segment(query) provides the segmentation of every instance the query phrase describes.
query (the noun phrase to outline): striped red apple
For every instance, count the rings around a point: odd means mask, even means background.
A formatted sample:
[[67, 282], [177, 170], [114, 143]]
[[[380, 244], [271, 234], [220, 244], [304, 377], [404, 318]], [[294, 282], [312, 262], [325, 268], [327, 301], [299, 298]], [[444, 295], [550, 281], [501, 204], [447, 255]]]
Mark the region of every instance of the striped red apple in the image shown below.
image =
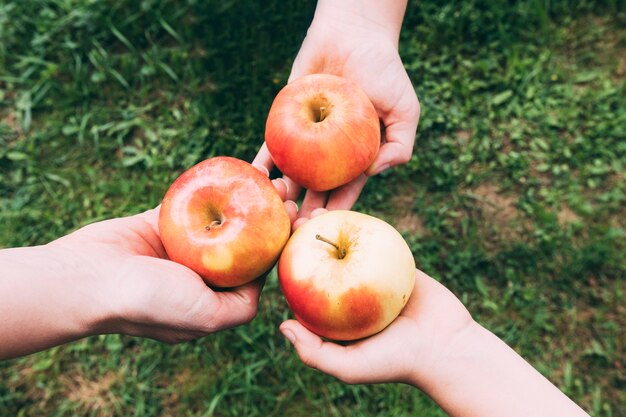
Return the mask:
[[363, 173], [373, 162], [379, 150], [381, 137], [379, 117], [373, 105], [365, 93], [355, 82], [338, 76], [327, 74], [312, 74], [300, 78], [286, 85], [276, 96], [270, 109], [266, 123], [265, 140], [274, 164], [287, 176], [300, 185], [310, 190], [323, 191], [331, 190], [349, 182]]
[[169, 258], [190, 268], [200, 275], [208, 285], [216, 287], [235, 287], [251, 281], [265, 273], [274, 265], [290, 235], [291, 227], [289, 217], [279, 195], [269, 179], [258, 170], [247, 162], [232, 157], [215, 157], [199, 163], [185, 172], [177, 178], [166, 193], [160, 209], [159, 224], [160, 236]]

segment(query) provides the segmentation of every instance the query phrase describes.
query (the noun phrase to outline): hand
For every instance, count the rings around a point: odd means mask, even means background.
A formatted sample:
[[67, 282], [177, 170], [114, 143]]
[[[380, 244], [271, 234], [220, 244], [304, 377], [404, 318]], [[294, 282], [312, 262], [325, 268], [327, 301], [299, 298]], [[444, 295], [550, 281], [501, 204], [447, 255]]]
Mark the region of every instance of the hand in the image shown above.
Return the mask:
[[471, 330], [475, 323], [468, 312], [458, 299], [442, 285], [417, 269], [415, 287], [411, 297], [399, 317], [380, 333], [365, 339], [345, 345], [323, 340], [294, 320], [285, 321], [280, 328], [283, 333], [294, 345], [302, 361], [308, 366], [319, 370], [350, 384], [363, 383], [401, 382], [423, 387], [429, 377], [426, 373], [435, 366], [440, 355], [461, 335]]
[[[416, 269], [416, 280], [414, 289], [408, 303], [397, 318], [380, 333], [359, 341], [340, 344], [324, 340], [307, 329], [296, 320], [286, 320], [280, 327], [281, 332], [294, 345], [300, 358], [306, 365], [335, 377], [344, 382], [353, 384], [365, 383], [403, 382], [424, 388], [431, 378], [428, 374], [442, 353], [446, 351], [466, 333], [472, 333], [476, 324], [467, 310], [454, 294], [441, 284], [421, 271]], [[325, 213], [326, 209], [318, 208], [311, 213], [311, 218]]]
[[[522, 417], [531, 415], [557, 417], [574, 416], [589, 417], [585, 412], [499, 338], [475, 322], [460, 301], [440, 283], [417, 270], [414, 291], [402, 312], [389, 326], [379, 333], [356, 342], [341, 344], [325, 341], [294, 320], [286, 320], [280, 327], [283, 334], [295, 347], [302, 361], [307, 365], [349, 383], [369, 383], [400, 382], [409, 384], [421, 389], [428, 395], [451, 417], [498, 416]], [[325, 210], [319, 209], [312, 213], [313, 218]]]
[[[383, 143], [374, 162], [365, 173], [349, 183], [329, 192], [307, 191], [295, 225], [296, 227], [308, 219], [314, 209], [323, 207], [327, 209], [350, 209], [356, 201], [368, 178], [396, 165], [407, 162], [411, 157], [420, 111], [418, 99], [397, 50], [397, 39], [404, 9], [379, 24], [367, 16], [361, 15], [346, 2], [327, 2], [319, 1], [314, 19], [292, 67], [289, 82], [307, 74], [316, 73], [329, 73], [352, 79], [362, 87], [373, 103], [382, 121], [383, 128]], [[264, 143], [255, 159], [256, 163], [271, 169], [274, 164]], [[296, 201], [302, 188], [288, 178], [284, 178], [289, 184], [288, 199]], [[368, 8], [374, 15], [383, 16], [374, 6], [361, 5], [361, 9]], [[403, 2], [395, 0], [395, 4], [389, 5], [387, 9], [401, 6]]]
[[[120, 333], [151, 338], [172, 343], [185, 341], [248, 322], [256, 315], [258, 298], [264, 282], [264, 277], [237, 288], [221, 291], [214, 291], [205, 284], [199, 275], [182, 265], [169, 261], [159, 238], [158, 221], [159, 207], [137, 215], [100, 222], [85, 227], [48, 245], [53, 249], [64, 251], [66, 257], [74, 258], [76, 264], [82, 264], [81, 269], [95, 271], [95, 276], [87, 278], [97, 282], [98, 303], [103, 307], [94, 333]], [[284, 201], [286, 186], [282, 180], [273, 180], [274, 184]], [[292, 201], [284, 203], [293, 222], [296, 215], [296, 207]]]

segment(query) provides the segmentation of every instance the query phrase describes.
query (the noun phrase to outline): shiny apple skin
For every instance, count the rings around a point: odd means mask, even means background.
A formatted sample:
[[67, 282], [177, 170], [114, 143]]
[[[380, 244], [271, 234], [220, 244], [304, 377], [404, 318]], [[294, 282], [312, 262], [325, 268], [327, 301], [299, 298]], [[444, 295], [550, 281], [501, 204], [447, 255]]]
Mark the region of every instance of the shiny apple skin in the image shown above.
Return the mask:
[[[311, 219], [295, 231], [282, 252], [278, 267], [279, 282], [290, 309], [297, 320], [314, 333], [333, 340], [356, 340], [378, 333], [390, 324], [400, 313], [412, 293], [415, 281], [415, 263], [412, 253], [403, 238], [392, 226], [377, 218], [353, 211], [331, 211]], [[318, 234], [331, 241], [349, 246], [346, 256], [338, 260], [336, 248], [315, 238]]]
[[[282, 200], [269, 179], [247, 162], [232, 157], [215, 157], [196, 164], [177, 178], [166, 193], [160, 209], [159, 224], [160, 236], [169, 258], [190, 268], [200, 275], [208, 285], [215, 287], [233, 287], [242, 285], [253, 280], [269, 270], [274, 265], [290, 235], [290, 221]], [[215, 219], [220, 222], [207, 229]]]
[[[354, 81], [328, 74], [311, 74], [298, 79], [285, 86], [276, 96], [269, 112], [266, 124], [265, 138], [268, 149], [276, 166], [286, 175], [305, 188], [316, 191], [326, 191], [347, 183], [359, 176], [373, 163], [380, 146], [380, 122], [375, 108], [363, 90]], [[321, 122], [316, 122], [316, 116], [320, 103], [327, 103], [325, 117]]]

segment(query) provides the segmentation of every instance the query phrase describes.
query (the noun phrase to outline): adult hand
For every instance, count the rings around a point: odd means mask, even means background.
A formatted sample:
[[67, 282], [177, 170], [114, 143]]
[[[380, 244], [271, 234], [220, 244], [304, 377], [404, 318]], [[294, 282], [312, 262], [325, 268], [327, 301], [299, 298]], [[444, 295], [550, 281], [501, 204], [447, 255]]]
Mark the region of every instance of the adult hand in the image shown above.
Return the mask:
[[[159, 207], [137, 215], [94, 223], [43, 246], [0, 250], [0, 314], [5, 318], [0, 324], [0, 359], [23, 355], [93, 334], [120, 333], [151, 338], [171, 343], [186, 341], [248, 322], [256, 315], [259, 295], [264, 282], [263, 277], [237, 288], [215, 291], [208, 287], [198, 274], [184, 266], [169, 260], [159, 238], [158, 221]], [[274, 185], [284, 201], [287, 189], [283, 180], [273, 180]], [[296, 205], [288, 200], [285, 205], [292, 222], [296, 215]]]
[[[310, 73], [328, 73], [351, 79], [362, 87], [374, 105], [382, 122], [382, 145], [376, 159], [366, 172], [351, 182], [329, 192], [307, 191], [298, 215], [297, 226], [306, 220], [316, 208], [337, 209], [349, 209], [355, 203], [369, 176], [375, 175], [391, 167], [407, 162], [411, 158], [420, 109], [416, 94], [398, 53], [398, 38], [406, 2], [397, 0], [385, 1], [378, 0], [333, 2], [329, 0], [319, 0], [315, 16], [293, 65], [289, 82]], [[254, 162], [271, 169], [274, 164], [264, 143]], [[289, 185], [288, 199], [296, 201], [302, 188], [290, 179], [285, 178]]]
[[[55, 241], [51, 245], [67, 247], [69, 251], [76, 247], [81, 257], [91, 264], [91, 269], [98, 272], [97, 279], [106, 282], [109, 311], [114, 312], [105, 324], [105, 330], [152, 338], [167, 342], [182, 342], [224, 329], [247, 323], [256, 315], [258, 298], [266, 277], [261, 277], [243, 286], [222, 291], [214, 291], [206, 285], [199, 275], [183, 265], [169, 261], [159, 237], [158, 221], [159, 207], [134, 216], [106, 221], [87, 226], [74, 233]], [[273, 180], [274, 185], [284, 201], [287, 190], [283, 180]], [[287, 202], [285, 206], [293, 222], [296, 214], [295, 204]]]

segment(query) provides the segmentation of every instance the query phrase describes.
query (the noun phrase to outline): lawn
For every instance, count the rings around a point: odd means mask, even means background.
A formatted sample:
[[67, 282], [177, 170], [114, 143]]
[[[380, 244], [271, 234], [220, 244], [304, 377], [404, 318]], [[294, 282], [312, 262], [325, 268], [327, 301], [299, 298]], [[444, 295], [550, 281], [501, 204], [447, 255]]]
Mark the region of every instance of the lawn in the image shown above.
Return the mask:
[[[626, 4], [622, 1], [519, 1], [475, 0], [445, 4], [432, 0], [410, 1], [401, 36], [400, 53], [423, 106], [412, 161], [371, 179], [354, 209], [384, 218], [403, 232], [419, 268], [441, 281], [462, 300], [480, 323], [492, 330], [595, 417], [626, 417]], [[195, 162], [216, 155], [231, 155], [250, 161], [262, 142], [265, 118], [274, 96], [285, 82], [316, 5], [311, 1], [29, 0], [0, 0], [0, 247], [42, 244], [96, 220], [137, 213], [158, 204], [172, 181]], [[304, 366], [276, 327], [290, 315], [273, 272], [263, 291], [259, 313], [251, 324], [177, 346], [119, 335], [97, 336], [0, 364], [0, 416], [373, 416], [446, 415], [422, 393], [403, 385], [348, 386]]]

